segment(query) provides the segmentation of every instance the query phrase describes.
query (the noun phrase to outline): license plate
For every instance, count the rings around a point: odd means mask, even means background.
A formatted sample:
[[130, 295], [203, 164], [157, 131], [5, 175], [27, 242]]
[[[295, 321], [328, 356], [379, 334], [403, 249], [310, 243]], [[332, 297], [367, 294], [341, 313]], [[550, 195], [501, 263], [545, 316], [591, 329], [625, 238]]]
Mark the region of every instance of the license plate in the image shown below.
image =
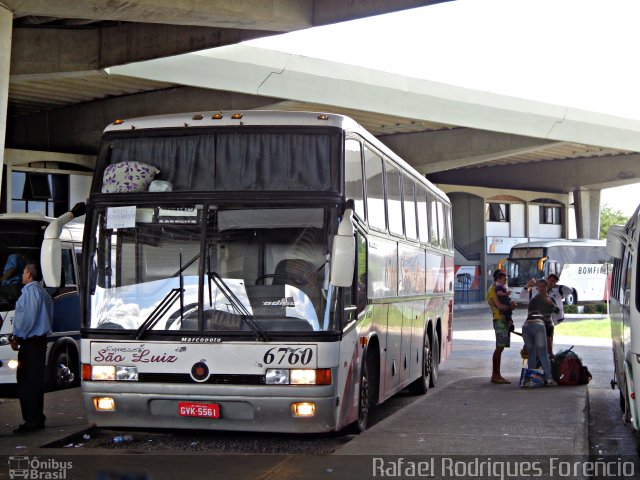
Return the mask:
[[206, 418], [213, 418], [215, 419], [220, 418], [220, 411], [218, 403], [217, 404], [186, 402], [178, 402], [178, 412], [180, 416]]

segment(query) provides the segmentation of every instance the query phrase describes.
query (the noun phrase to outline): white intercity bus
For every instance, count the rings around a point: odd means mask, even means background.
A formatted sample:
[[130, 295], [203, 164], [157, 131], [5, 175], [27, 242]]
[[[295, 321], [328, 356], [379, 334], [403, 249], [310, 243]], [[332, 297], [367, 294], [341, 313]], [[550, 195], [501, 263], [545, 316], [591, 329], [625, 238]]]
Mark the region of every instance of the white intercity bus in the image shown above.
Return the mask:
[[[48, 337], [46, 377], [46, 384], [49, 389], [69, 388], [80, 385], [80, 357], [79, 353], [81, 316], [80, 300], [78, 288], [83, 228], [82, 223], [65, 223], [74, 217], [67, 213], [56, 219], [33, 213], [17, 213], [13, 214], [0, 214], [0, 267], [4, 267], [11, 256], [20, 256], [18, 275], [21, 279], [22, 270], [27, 263], [40, 263], [42, 246], [46, 236], [51, 237], [49, 241], [55, 241], [60, 255], [60, 262], [56, 269], [58, 273], [54, 289], [45, 284], [54, 301], [54, 314], [52, 332]], [[12, 350], [9, 338], [13, 330], [13, 320], [15, 312], [15, 304], [20, 295], [22, 286], [21, 281], [11, 282], [5, 279], [0, 286], [0, 388], [8, 390], [16, 385], [17, 353]]]
[[613, 354], [615, 377], [612, 381], [612, 388], [618, 387], [620, 395], [620, 405], [623, 411], [623, 421], [630, 423], [636, 437], [638, 450], [640, 454], [640, 289], [640, 275], [638, 250], [640, 233], [639, 222], [640, 208], [635, 211], [625, 226], [610, 226], [607, 237], [607, 251], [614, 259], [610, 296], [610, 311]]
[[563, 295], [566, 304], [571, 305], [580, 302], [604, 302], [607, 298], [606, 294], [609, 272], [608, 267], [610, 259], [606, 251], [606, 240], [576, 239], [557, 239], [553, 240], [537, 241], [517, 244], [512, 247], [507, 262], [507, 271], [509, 278], [509, 287], [516, 301], [522, 301], [519, 297], [520, 292], [531, 278], [536, 279], [546, 278], [550, 273], [559, 276], [559, 284], [568, 287], [567, 293]]
[[104, 131], [88, 206], [84, 246], [86, 284], [82, 336], [82, 391], [89, 422], [105, 427], [184, 428], [307, 433], [333, 431], [349, 426], [360, 432], [366, 428], [370, 409], [406, 387], [421, 395], [436, 383], [439, 364], [451, 350], [453, 302], [453, 246], [450, 202], [443, 193], [354, 121], [341, 115], [303, 112], [239, 111], [171, 115], [116, 121]]

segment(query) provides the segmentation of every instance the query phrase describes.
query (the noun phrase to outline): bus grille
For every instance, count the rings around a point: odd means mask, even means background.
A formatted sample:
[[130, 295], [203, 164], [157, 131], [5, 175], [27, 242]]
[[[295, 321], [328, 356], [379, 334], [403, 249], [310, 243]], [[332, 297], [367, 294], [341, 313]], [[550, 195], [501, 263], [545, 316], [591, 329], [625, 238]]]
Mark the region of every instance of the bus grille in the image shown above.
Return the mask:
[[157, 383], [193, 383], [218, 384], [241, 385], [265, 385], [265, 375], [248, 375], [226, 374], [211, 375], [205, 382], [197, 382], [193, 380], [189, 374], [146, 373], [139, 373], [138, 382]]

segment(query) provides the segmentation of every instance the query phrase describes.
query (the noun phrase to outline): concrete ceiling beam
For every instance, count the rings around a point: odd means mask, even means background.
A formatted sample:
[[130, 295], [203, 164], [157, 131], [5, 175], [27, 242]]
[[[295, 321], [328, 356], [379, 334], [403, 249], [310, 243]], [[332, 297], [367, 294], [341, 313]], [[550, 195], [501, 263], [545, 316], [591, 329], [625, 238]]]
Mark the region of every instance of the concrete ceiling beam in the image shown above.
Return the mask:
[[553, 142], [548, 140], [466, 128], [455, 128], [455, 129], [403, 134], [397, 134], [379, 137], [381, 141], [407, 161], [420, 172], [426, 174], [447, 170], [481, 164], [519, 154], [523, 154], [558, 145], [563, 142]]
[[[132, 76], [158, 81], [206, 88], [219, 89], [292, 100], [324, 104], [339, 107], [406, 117], [412, 119], [558, 141], [565, 141], [640, 152], [640, 121], [627, 119], [480, 91], [358, 67], [242, 45], [234, 45], [215, 49], [108, 68], [108, 73]], [[216, 76], [210, 75], [212, 71], [224, 73]]]
[[224, 0], [111, 0], [107, 2], [100, 0], [2, 0], [3, 4], [12, 12], [15, 18], [30, 16], [87, 19], [106, 21], [140, 22], [245, 29], [270, 30], [284, 32], [311, 27], [313, 18], [313, 0], [236, 0], [232, 2]]
[[57, 27], [19, 28], [13, 29], [11, 64], [11, 82], [17, 76], [26, 75], [83, 71], [105, 68], [111, 66], [233, 44], [250, 39], [272, 35], [273, 31], [259, 30], [245, 30], [226, 28], [192, 27], [177, 25], [165, 25], [138, 23], [124, 23], [112, 25], [98, 25], [87, 28], [63, 28]]
[[518, 190], [529, 190], [554, 193], [568, 193], [580, 190], [598, 190], [636, 183], [640, 177], [640, 154], [632, 154], [570, 159], [559, 159], [540, 162], [479, 168], [461, 169], [433, 173], [427, 176], [432, 182], [439, 184], [449, 184], [495, 188], [506, 188]]

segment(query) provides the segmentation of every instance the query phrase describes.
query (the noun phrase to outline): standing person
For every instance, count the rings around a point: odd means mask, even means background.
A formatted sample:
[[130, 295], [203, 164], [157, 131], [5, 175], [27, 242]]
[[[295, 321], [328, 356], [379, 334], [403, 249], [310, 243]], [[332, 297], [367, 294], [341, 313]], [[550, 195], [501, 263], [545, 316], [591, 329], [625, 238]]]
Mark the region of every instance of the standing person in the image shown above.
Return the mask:
[[556, 325], [564, 321], [564, 312], [563, 305], [566, 295], [566, 291], [567, 287], [558, 284], [559, 278], [556, 274], [551, 274], [547, 277], [547, 281], [549, 285], [549, 289], [548, 290], [549, 294], [554, 300], [560, 309], [558, 313], [554, 313], [551, 317], [553, 321], [554, 325]]
[[[551, 274], [547, 276], [548, 290], [548, 294], [554, 301], [558, 307], [558, 311], [550, 314], [551, 321], [547, 327], [547, 335], [548, 353], [553, 357], [553, 344], [554, 326], [564, 321], [564, 313], [563, 304], [566, 293], [567, 287], [558, 284], [559, 279], [557, 275]], [[530, 302], [538, 293], [535, 279], [530, 279], [526, 286], [520, 293], [520, 298], [528, 298]]]
[[554, 330], [554, 324], [551, 315], [560, 313], [560, 308], [557, 304], [554, 298], [549, 295], [548, 291], [549, 285], [547, 281], [543, 279], [536, 281], [537, 295], [533, 296], [532, 297], [529, 303], [528, 310], [529, 313], [536, 312], [543, 316], [547, 338], [547, 351], [552, 353], [552, 342]]
[[35, 264], [29, 264], [23, 269], [22, 280], [24, 286], [21, 294], [16, 303], [11, 344], [13, 349], [18, 351], [17, 388], [24, 423], [14, 430], [14, 433], [28, 433], [44, 427], [46, 418], [44, 414], [44, 379], [46, 359], [47, 336], [51, 331], [53, 316], [53, 300], [40, 284], [41, 276], [39, 267]]
[[501, 356], [504, 348], [510, 348], [510, 335], [509, 326], [506, 314], [510, 314], [516, 305], [515, 302], [510, 302], [509, 305], [501, 303], [496, 292], [496, 285], [500, 279], [506, 281], [506, 275], [504, 271], [497, 269], [494, 273], [494, 282], [489, 289], [487, 293], [487, 301], [491, 307], [492, 313], [494, 330], [496, 338], [496, 347], [493, 354], [492, 361], [492, 369], [491, 382], [499, 384], [508, 384], [512, 382], [502, 377], [500, 372], [501, 366]]
[[552, 370], [548, 356], [544, 317], [537, 312], [530, 311], [522, 327], [522, 335], [528, 354], [527, 360], [529, 369], [536, 369], [539, 361], [544, 371], [544, 380], [546, 386], [556, 385], [552, 377]]

